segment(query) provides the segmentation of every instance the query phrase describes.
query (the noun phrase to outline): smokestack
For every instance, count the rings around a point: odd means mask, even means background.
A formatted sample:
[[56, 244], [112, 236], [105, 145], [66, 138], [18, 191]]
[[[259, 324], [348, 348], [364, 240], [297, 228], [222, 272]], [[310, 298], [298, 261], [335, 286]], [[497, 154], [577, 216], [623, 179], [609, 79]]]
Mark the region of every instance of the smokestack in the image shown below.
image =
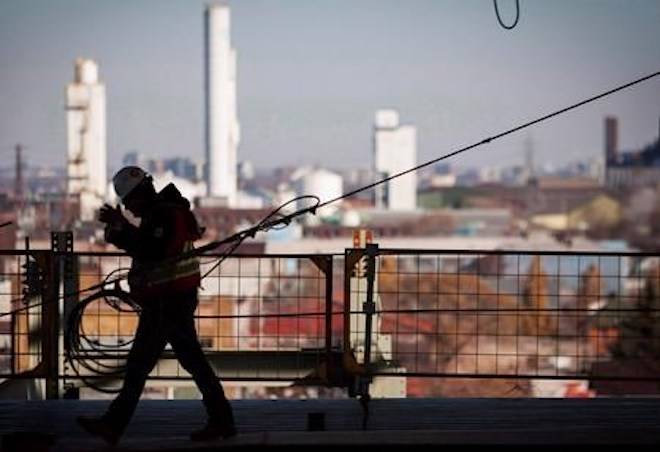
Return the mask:
[[237, 117], [236, 98], [236, 52], [230, 41], [230, 8], [225, 5], [207, 6], [205, 13], [205, 59], [206, 143], [206, 176], [208, 196], [225, 198], [229, 206], [234, 206], [237, 195], [237, 149], [240, 139], [240, 128]]
[[605, 154], [606, 162], [614, 162], [617, 160], [618, 148], [618, 118], [611, 116], [605, 117]]
[[22, 144], [16, 144], [15, 149], [15, 177], [14, 196], [17, 201], [22, 202], [24, 193], [23, 192], [23, 180], [22, 157]]

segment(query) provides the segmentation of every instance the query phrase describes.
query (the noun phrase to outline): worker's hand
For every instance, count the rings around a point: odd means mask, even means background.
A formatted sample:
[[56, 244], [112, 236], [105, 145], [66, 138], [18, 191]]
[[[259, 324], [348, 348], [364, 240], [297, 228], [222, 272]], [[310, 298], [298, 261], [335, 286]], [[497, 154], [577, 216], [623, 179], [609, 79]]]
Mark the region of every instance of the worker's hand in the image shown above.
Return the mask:
[[121, 209], [118, 205], [116, 208], [111, 206], [107, 204], [104, 204], [99, 211], [99, 221], [111, 225], [117, 225], [123, 222], [124, 218], [121, 212]]

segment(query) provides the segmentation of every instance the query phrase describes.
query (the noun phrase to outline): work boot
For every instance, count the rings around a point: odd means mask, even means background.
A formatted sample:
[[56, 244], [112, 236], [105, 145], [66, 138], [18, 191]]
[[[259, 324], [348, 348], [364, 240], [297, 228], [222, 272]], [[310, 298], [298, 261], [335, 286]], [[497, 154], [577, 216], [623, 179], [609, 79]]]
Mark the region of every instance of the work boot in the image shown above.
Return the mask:
[[233, 422], [225, 423], [214, 421], [208, 421], [206, 425], [202, 429], [195, 431], [190, 434], [190, 439], [193, 441], [203, 441], [215, 439], [221, 437], [224, 439], [228, 439], [235, 436], [237, 433], [235, 426]]
[[114, 428], [106, 421], [99, 417], [95, 417], [77, 416], [77, 422], [85, 431], [94, 436], [100, 437], [110, 445], [116, 445], [121, 437], [121, 433]]

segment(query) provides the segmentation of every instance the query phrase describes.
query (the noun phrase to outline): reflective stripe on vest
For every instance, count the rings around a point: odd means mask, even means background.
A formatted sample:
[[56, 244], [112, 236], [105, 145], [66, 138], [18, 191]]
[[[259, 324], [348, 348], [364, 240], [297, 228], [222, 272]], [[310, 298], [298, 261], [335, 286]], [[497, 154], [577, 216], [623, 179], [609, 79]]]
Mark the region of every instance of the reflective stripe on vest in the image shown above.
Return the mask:
[[[147, 286], [152, 286], [175, 281], [179, 279], [197, 274], [200, 272], [200, 262], [199, 257], [194, 256], [186, 259], [179, 260], [174, 263], [157, 268], [149, 272]], [[182, 252], [184, 253], [194, 250], [193, 242], [185, 242], [184, 248]]]

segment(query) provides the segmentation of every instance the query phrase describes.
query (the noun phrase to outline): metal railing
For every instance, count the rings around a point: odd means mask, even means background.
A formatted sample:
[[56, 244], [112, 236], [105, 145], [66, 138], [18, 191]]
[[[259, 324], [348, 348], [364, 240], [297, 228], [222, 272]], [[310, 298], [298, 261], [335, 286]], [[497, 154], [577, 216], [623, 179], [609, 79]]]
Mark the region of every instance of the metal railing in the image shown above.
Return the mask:
[[[196, 316], [198, 336], [212, 366], [222, 380], [292, 383], [346, 388], [350, 395], [368, 395], [370, 384], [382, 378], [565, 379], [660, 382], [660, 254], [650, 253], [404, 250], [382, 249], [372, 244], [363, 249], [347, 249], [344, 255], [233, 255], [214, 268], [218, 256], [204, 255], [202, 273], [212, 270], [203, 281]], [[1, 251], [0, 298], [4, 315], [0, 319], [0, 379], [45, 379], [47, 397], [59, 397], [68, 390], [93, 382], [116, 388], [121, 382], [121, 373], [109, 375], [103, 371], [121, 364], [128, 353], [139, 315], [106, 292], [81, 291], [128, 267], [131, 259], [121, 253], [73, 253], [69, 238], [54, 235], [52, 250]], [[149, 377], [153, 381], [174, 381], [191, 379], [168, 348]], [[62, 334], [76, 304], [87, 303], [78, 327], [87, 340], [73, 352]]]
[[[205, 255], [202, 261], [202, 274], [212, 271], [203, 279], [199, 294], [199, 302], [195, 318], [199, 340], [212, 366], [225, 380], [284, 381], [301, 378], [319, 366], [331, 352], [332, 338], [327, 323], [332, 317], [330, 298], [332, 291], [332, 255], [275, 255], [263, 256], [237, 255], [225, 259], [221, 266], [211, 269], [219, 256]], [[82, 327], [88, 337], [92, 337], [105, 344], [118, 346], [116, 356], [125, 357], [138, 321], [137, 313], [117, 311], [102, 297], [89, 304], [83, 317]], [[88, 280], [80, 286], [96, 284], [109, 272], [126, 266], [125, 257], [98, 253], [79, 253], [78, 258], [87, 262], [79, 276]], [[156, 379], [176, 379], [189, 376], [180, 366], [168, 347], [150, 377]], [[84, 377], [94, 377], [87, 372]]]
[[[358, 260], [367, 260], [363, 270], [367, 275], [372, 267], [374, 278], [355, 279], [344, 287], [350, 294], [352, 315], [360, 315], [346, 331], [345, 341], [361, 344], [359, 363], [367, 367], [369, 376], [443, 377], [489, 379], [573, 379], [660, 382], [660, 256], [655, 253], [556, 252], [520, 251], [456, 251], [381, 249], [372, 246], [364, 250], [346, 250], [346, 262], [351, 265]], [[373, 362], [375, 354], [381, 362]]]

